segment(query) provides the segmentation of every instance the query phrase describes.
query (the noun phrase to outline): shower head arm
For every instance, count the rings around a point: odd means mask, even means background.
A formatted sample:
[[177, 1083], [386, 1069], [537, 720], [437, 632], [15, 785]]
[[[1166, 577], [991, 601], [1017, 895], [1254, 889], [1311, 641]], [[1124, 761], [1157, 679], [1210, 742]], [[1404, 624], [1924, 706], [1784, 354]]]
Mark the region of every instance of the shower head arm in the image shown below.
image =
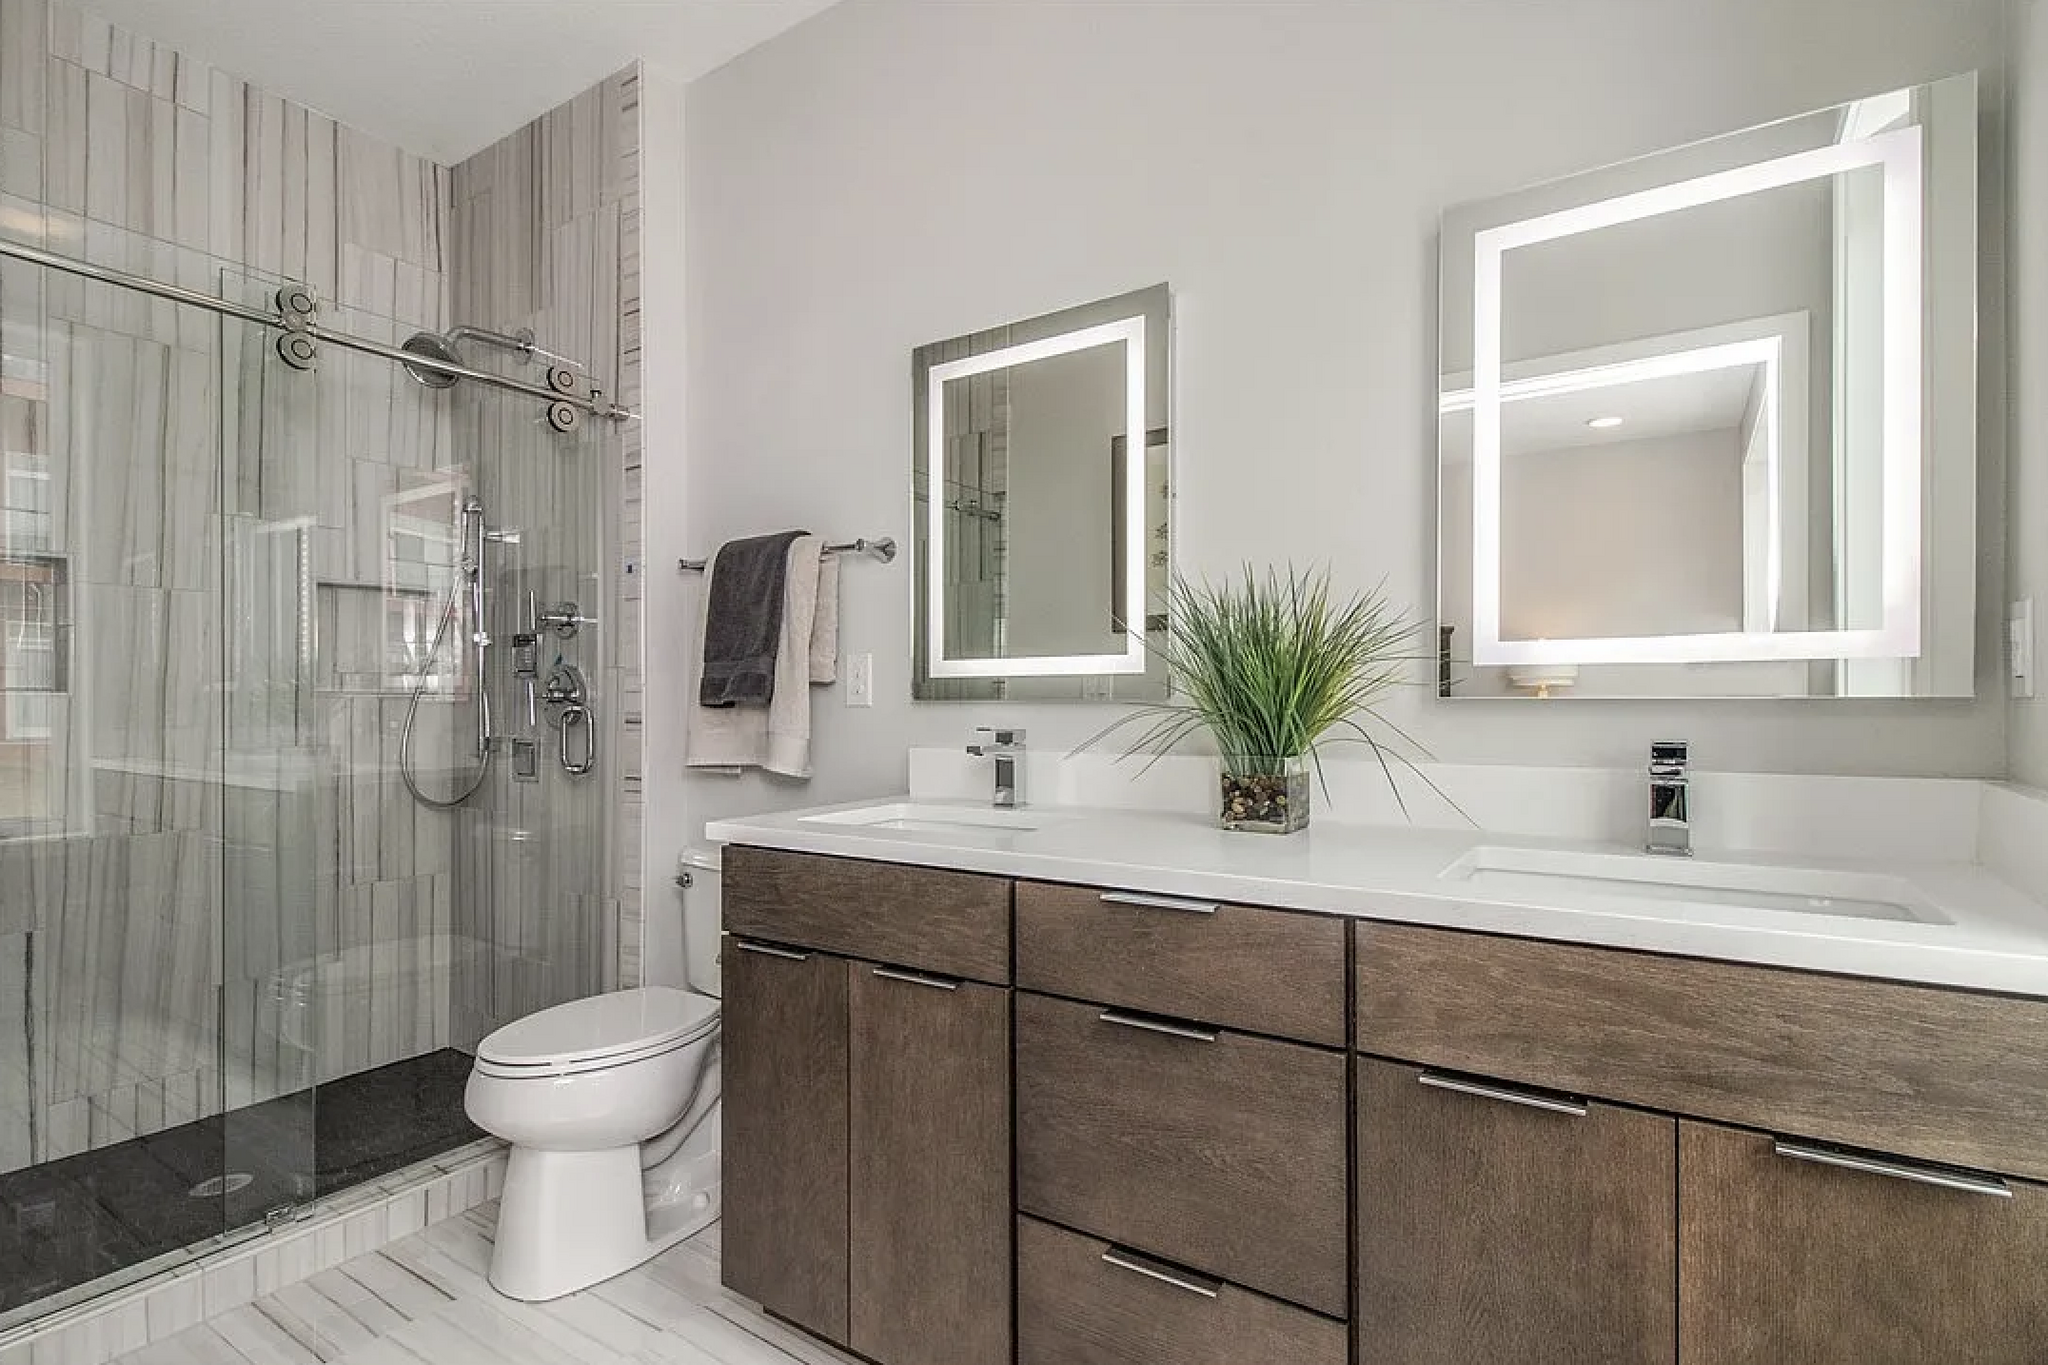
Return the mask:
[[466, 341], [477, 341], [500, 349], [517, 353], [523, 359], [531, 359], [535, 349], [535, 335], [531, 329], [523, 328], [508, 334], [481, 327], [464, 324], [450, 328], [444, 335], [450, 344], [459, 344]]

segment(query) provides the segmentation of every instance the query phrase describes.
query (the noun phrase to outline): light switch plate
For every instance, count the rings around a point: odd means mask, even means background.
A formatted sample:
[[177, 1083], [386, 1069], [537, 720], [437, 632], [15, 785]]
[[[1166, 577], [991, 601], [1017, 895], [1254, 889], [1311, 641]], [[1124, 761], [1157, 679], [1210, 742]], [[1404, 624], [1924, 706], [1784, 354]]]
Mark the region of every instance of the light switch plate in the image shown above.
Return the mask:
[[2035, 654], [2033, 601], [2029, 598], [2012, 602], [2008, 619], [2007, 652], [2011, 681], [2011, 695], [2016, 698], [2032, 698], [2035, 693]]
[[848, 655], [846, 663], [845, 705], [850, 708], [869, 708], [873, 706], [873, 654], [864, 652]]

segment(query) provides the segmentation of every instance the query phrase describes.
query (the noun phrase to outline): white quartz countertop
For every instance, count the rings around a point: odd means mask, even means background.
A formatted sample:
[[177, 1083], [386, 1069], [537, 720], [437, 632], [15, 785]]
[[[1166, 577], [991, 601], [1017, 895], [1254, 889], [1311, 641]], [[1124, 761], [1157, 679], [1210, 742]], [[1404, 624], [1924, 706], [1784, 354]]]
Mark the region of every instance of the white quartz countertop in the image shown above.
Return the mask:
[[[1696, 862], [1888, 876], [1904, 882], [1948, 923], [1869, 919], [1616, 892], [1595, 894], [1573, 884], [1482, 886], [1443, 875], [1475, 849], [1565, 850], [1647, 857], [1629, 847], [1456, 831], [1322, 824], [1290, 836], [1232, 833], [1194, 815], [1033, 806], [1020, 814], [1036, 828], [891, 828], [820, 821], [817, 817], [912, 798], [900, 797], [712, 822], [706, 837], [725, 843], [1335, 914], [1352, 917], [2026, 995], [2048, 998], [2048, 909], [1981, 866], [1965, 863], [1900, 863], [1700, 850]], [[986, 804], [916, 800], [917, 807], [986, 812]]]

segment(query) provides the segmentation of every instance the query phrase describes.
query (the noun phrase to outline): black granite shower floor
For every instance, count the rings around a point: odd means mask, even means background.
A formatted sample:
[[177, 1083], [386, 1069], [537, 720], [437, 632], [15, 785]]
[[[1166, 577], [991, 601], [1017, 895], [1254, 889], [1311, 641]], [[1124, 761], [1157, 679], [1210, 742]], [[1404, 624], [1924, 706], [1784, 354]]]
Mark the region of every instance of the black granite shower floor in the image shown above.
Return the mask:
[[465, 1116], [461, 1099], [471, 1060], [459, 1051], [442, 1050], [216, 1117], [0, 1176], [0, 1313], [260, 1219], [267, 1210], [369, 1181], [482, 1136]]

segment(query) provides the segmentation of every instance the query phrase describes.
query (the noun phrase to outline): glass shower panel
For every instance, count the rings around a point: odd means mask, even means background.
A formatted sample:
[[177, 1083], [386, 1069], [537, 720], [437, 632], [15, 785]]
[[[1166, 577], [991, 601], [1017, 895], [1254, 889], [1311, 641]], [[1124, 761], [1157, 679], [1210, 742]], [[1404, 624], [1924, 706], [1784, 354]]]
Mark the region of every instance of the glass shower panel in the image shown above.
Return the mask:
[[[491, 634], [499, 644], [490, 679], [495, 727], [503, 751], [474, 800], [460, 813], [455, 918], [458, 953], [453, 993], [456, 1046], [471, 1051], [486, 1033], [518, 1017], [607, 987], [613, 917], [603, 897], [605, 858], [603, 778], [610, 757], [599, 748], [591, 774], [573, 775], [562, 764], [565, 719], [570, 763], [581, 763], [585, 740], [604, 733], [616, 700], [606, 694], [599, 620], [606, 552], [602, 539], [603, 462], [620, 444], [613, 424], [587, 418], [568, 434], [551, 429], [540, 404], [523, 397], [466, 384], [453, 391], [456, 455], [474, 474], [494, 537], [485, 564]], [[530, 686], [510, 668], [515, 636], [536, 633], [535, 674]], [[472, 362], [528, 379], [540, 379], [539, 366], [480, 354]], [[534, 630], [536, 609], [589, 618], [572, 628]], [[592, 724], [568, 715], [569, 702], [546, 700], [581, 688]], [[521, 755], [531, 754], [532, 778], [521, 777]], [[490, 319], [499, 326], [527, 320]]]
[[[231, 1051], [247, 1050], [250, 1103], [229, 1125], [229, 1166], [279, 1150], [307, 1154], [304, 1198], [374, 1178], [475, 1136], [460, 1107], [467, 1060], [450, 1047], [456, 816], [414, 799], [406, 777], [432, 798], [460, 788], [474, 769], [475, 676], [468, 664], [471, 629], [458, 593], [461, 510], [475, 479], [451, 454], [452, 405], [389, 361], [324, 344], [315, 375], [291, 370], [266, 336], [245, 344], [228, 407], [229, 596], [238, 620], [229, 654], [229, 747], [274, 768], [289, 796], [258, 811], [251, 877], [228, 876], [227, 1034]], [[325, 304], [322, 326], [395, 344], [406, 331], [388, 317]]]
[[[7, 1008], [0, 1047], [0, 1323], [37, 1300], [93, 1292], [216, 1237], [236, 1222], [223, 1165], [227, 1078], [221, 1013], [224, 885], [232, 773], [224, 747], [221, 449], [221, 351], [237, 327], [210, 313], [33, 266], [0, 262], [0, 996]], [[201, 254], [63, 215], [30, 213], [52, 250], [208, 293], [219, 286], [219, 264]], [[293, 1187], [289, 1154], [272, 1163], [273, 1189]]]

